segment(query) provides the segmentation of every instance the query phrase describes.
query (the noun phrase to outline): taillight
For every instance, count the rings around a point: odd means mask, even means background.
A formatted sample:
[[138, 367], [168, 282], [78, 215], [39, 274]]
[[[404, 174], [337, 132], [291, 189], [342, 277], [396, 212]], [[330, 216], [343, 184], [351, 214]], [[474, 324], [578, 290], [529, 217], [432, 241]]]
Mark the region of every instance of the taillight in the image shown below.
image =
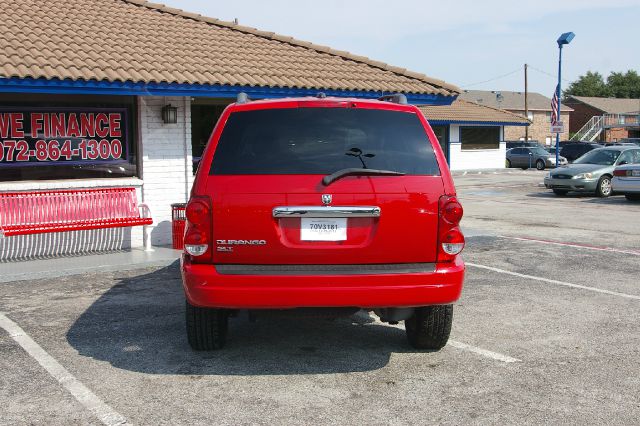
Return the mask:
[[456, 256], [463, 250], [465, 243], [464, 237], [459, 227], [463, 214], [463, 208], [455, 196], [445, 195], [439, 199], [439, 219], [438, 242], [438, 262], [450, 262], [454, 260]]
[[184, 240], [184, 247], [186, 252], [192, 256], [192, 261], [197, 262], [203, 262], [211, 259], [211, 251], [212, 247], [211, 240], [212, 231], [211, 226], [211, 200], [205, 196], [193, 196], [187, 205], [186, 210], [186, 215], [187, 219]]
[[613, 174], [615, 175], [613, 176], [624, 177], [631, 175], [631, 171], [629, 170], [614, 170]]

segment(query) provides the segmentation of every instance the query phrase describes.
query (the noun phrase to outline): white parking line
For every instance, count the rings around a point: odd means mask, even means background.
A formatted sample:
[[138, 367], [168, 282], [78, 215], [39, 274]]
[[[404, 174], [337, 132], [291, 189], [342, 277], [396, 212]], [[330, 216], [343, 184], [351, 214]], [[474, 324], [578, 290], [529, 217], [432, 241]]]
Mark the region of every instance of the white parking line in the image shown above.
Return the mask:
[[584, 244], [563, 242], [550, 240], [546, 240], [534, 238], [526, 237], [517, 237], [501, 235], [497, 235], [497, 237], [502, 238], [535, 243], [547, 244], [563, 246], [582, 249], [610, 252], [640, 256], [640, 251], [620, 249], [613, 248], [609, 247], [605, 247], [595, 246]]
[[[508, 363], [521, 362], [521, 360], [506, 355], [491, 351], [481, 348], [473, 346], [460, 342], [449, 339], [447, 345], [447, 346], [451, 346], [462, 350], [467, 351], [495, 360], [502, 362]], [[404, 327], [398, 324], [396, 325], [392, 325], [386, 324], [386, 325], [404, 330]]]
[[68, 391], [86, 408], [104, 424], [109, 426], [124, 425], [128, 424], [126, 418], [114, 410], [71, 374], [54, 358], [50, 355], [37, 343], [19, 326], [5, 315], [0, 312], [0, 327], [7, 331], [12, 338], [54, 378]]
[[476, 347], [460, 342], [449, 340], [447, 345], [463, 350], [469, 351], [477, 354], [483, 356], [499, 361], [503, 362], [508, 363], [520, 362], [521, 360], [505, 355], [499, 353]]
[[640, 296], [632, 295], [598, 288], [580, 285], [546, 278], [523, 274], [488, 266], [465, 262], [467, 266], [488, 270], [495, 272], [519, 277], [553, 284], [575, 288], [596, 292], [636, 300], [640, 300]]

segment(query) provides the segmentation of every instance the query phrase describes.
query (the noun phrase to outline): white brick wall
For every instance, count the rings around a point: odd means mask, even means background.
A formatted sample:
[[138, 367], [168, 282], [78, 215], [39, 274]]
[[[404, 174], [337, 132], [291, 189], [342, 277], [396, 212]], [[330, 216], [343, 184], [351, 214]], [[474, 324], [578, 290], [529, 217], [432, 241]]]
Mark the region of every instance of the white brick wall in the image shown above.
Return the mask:
[[[151, 241], [153, 245], [171, 245], [171, 203], [186, 202], [193, 182], [192, 163], [190, 98], [186, 97], [139, 97], [140, 130], [142, 150], [143, 200], [149, 206], [155, 223], [149, 228], [151, 233]], [[178, 107], [178, 122], [174, 124], [163, 124], [161, 116], [161, 109], [166, 103]]]

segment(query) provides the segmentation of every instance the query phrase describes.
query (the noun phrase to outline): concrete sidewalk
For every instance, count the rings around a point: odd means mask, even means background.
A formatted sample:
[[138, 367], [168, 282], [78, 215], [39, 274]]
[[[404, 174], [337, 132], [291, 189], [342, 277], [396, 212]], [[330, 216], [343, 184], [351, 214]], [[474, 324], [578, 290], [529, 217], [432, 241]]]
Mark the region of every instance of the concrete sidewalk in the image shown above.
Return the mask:
[[5, 282], [28, 280], [43, 278], [53, 278], [63, 276], [102, 271], [118, 271], [135, 269], [152, 266], [166, 266], [176, 261], [181, 254], [181, 250], [174, 250], [169, 248], [155, 247], [153, 251], [145, 251], [140, 249], [111, 253], [58, 258], [0, 263], [0, 283]]
[[452, 176], [462, 176], [478, 174], [537, 174], [544, 173], [534, 168], [525, 170], [518, 168], [498, 168], [494, 169], [475, 169], [453, 170], [451, 172]]

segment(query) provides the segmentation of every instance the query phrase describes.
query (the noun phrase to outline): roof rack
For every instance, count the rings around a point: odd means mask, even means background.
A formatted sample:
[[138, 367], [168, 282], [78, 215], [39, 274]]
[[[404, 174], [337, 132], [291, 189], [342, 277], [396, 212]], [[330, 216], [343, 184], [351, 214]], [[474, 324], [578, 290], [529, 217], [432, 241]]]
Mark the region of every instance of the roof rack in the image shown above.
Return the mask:
[[244, 104], [250, 102], [251, 100], [247, 94], [243, 92], [239, 92], [237, 95], [236, 105], [237, 104]]
[[397, 93], [399, 94], [385, 95], [378, 98], [379, 101], [386, 101], [405, 105], [408, 104], [407, 97], [403, 94]]

